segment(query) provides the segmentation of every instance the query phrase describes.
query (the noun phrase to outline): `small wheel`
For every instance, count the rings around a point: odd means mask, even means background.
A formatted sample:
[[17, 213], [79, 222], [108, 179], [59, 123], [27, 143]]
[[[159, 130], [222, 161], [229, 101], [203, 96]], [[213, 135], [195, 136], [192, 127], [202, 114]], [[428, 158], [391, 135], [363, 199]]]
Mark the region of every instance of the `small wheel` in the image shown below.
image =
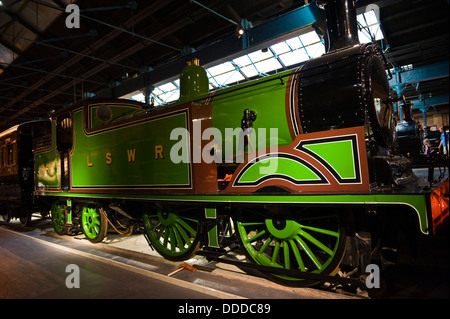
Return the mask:
[[20, 217], [19, 220], [21, 225], [25, 227], [30, 225], [31, 223], [31, 215], [32, 215], [31, 211], [27, 210], [26, 209], [25, 215], [24, 217]]
[[51, 215], [53, 227], [55, 231], [58, 235], [63, 235], [67, 234], [67, 229], [65, 226], [65, 215], [64, 206], [60, 201], [56, 201], [52, 204], [51, 211]]
[[[291, 219], [275, 218], [266, 218], [252, 214], [239, 217], [236, 223], [238, 238], [248, 257], [259, 265], [288, 269], [295, 269], [307, 272], [334, 275], [337, 271], [345, 252], [345, 230], [339, 214], [331, 212], [325, 213], [304, 212]], [[285, 285], [298, 286], [310, 286], [319, 282], [284, 275], [264, 273], [271, 280]]]
[[183, 212], [179, 211], [176, 214], [174, 208], [159, 209], [154, 213], [144, 213], [143, 217], [146, 234], [152, 245], [160, 255], [169, 260], [178, 261], [189, 259], [199, 247], [199, 219], [195, 213], [188, 214], [191, 209]]
[[0, 221], [7, 223], [11, 220], [11, 214], [9, 206], [8, 208], [2, 209], [0, 212]]
[[83, 232], [89, 241], [93, 243], [97, 243], [102, 241], [105, 238], [108, 228], [107, 220], [105, 212], [102, 212], [102, 208], [98, 208], [94, 203], [88, 203], [82, 208], [81, 223]]

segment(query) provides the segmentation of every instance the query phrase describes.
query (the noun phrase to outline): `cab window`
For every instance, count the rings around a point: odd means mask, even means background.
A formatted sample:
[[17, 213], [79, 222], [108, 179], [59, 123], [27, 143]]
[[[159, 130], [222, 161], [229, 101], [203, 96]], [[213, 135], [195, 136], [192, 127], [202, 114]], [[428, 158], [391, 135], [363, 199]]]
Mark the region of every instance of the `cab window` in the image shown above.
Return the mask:
[[73, 138], [72, 139], [73, 123], [71, 114], [67, 114], [57, 118], [57, 150], [60, 152], [64, 152], [72, 148]]
[[93, 105], [89, 106], [89, 129], [93, 130], [100, 129], [104, 127], [115, 125], [121, 123], [125, 121], [139, 116], [145, 114], [145, 110], [144, 110], [132, 105], [122, 104], [114, 104], [101, 104]]

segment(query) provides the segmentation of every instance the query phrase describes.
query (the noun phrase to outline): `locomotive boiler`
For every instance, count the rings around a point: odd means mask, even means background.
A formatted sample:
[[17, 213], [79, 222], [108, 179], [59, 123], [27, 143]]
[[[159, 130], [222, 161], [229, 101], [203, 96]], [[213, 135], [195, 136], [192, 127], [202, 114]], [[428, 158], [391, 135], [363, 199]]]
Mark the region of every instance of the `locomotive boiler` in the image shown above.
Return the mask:
[[103, 241], [109, 225], [143, 223], [149, 244], [164, 257], [173, 260], [184, 260], [200, 249], [205, 254], [221, 254], [230, 243], [239, 245], [251, 261], [271, 279], [290, 285], [312, 284], [305, 274], [330, 276], [336, 274], [343, 263], [364, 271], [371, 258], [371, 241], [388, 249], [396, 232], [382, 232], [381, 222], [396, 226], [399, 219], [413, 223], [417, 234], [431, 234], [448, 221], [448, 181], [431, 185], [422, 183], [412, 172], [409, 160], [394, 153], [391, 146], [394, 141], [393, 107], [382, 53], [376, 44], [358, 45], [354, 0], [318, 1], [325, 7], [327, 20], [327, 53], [295, 69], [209, 93], [206, 71], [193, 60], [180, 75], [180, 99], [172, 104], [158, 108], [128, 100], [87, 100], [53, 114], [45, 145], [34, 150], [35, 200], [49, 202], [56, 233], [66, 234], [82, 231], [91, 242]]

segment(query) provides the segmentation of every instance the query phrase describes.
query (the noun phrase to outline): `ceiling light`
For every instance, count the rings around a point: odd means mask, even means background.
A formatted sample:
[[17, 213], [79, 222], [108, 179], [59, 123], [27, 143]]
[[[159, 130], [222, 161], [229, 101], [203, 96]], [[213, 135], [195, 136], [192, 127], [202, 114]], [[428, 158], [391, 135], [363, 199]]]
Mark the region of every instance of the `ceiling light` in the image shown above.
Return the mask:
[[236, 29], [236, 35], [239, 39], [243, 34], [244, 36], [245, 30], [243, 28], [239, 27], [237, 28]]

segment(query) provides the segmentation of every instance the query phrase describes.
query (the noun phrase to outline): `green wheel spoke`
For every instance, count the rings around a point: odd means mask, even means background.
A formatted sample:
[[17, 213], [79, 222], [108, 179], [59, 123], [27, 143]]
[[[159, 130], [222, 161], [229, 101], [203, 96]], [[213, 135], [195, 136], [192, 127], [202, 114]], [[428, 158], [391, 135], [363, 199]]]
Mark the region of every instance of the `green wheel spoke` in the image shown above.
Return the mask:
[[178, 224], [175, 225], [177, 231], [181, 236], [184, 242], [189, 246], [191, 243], [191, 241], [188, 235], [184, 229]]
[[306, 269], [300, 254], [300, 252], [294, 240], [289, 240], [289, 242], [290, 244], [295, 257], [301, 271], [306, 271]]
[[184, 243], [176, 226], [176, 225], [173, 227], [172, 227], [174, 234], [176, 242], [176, 247], [177, 247], [181, 250], [185, 249], [184, 248]]
[[287, 241], [283, 241], [283, 254], [285, 267], [283, 268], [287, 269], [290, 269], [290, 261], [289, 246]]
[[152, 231], [156, 231], [157, 228], [162, 225], [159, 221], [158, 223], [155, 223], [152, 227], [151, 229]]
[[[159, 239], [160, 238], [163, 236], [164, 232], [164, 230], [167, 228], [163, 225], [162, 224], [160, 228], [159, 228], [158, 232], [155, 237]], [[154, 232], [151, 233], [154, 234]], [[156, 228], [155, 229], [156, 231]]]
[[[194, 236], [196, 236], [197, 232], [183, 220], [180, 218], [179, 218], [175, 221], [179, 224], [176, 225], [179, 225], [183, 227], [185, 229], [191, 234]], [[199, 222], [197, 221], [196, 221], [197, 223]]]
[[264, 225], [264, 222], [249, 222], [245, 223], [241, 223], [242, 226], [255, 226]]
[[304, 238], [308, 240], [310, 242], [315, 245], [319, 248], [324, 251], [329, 255], [333, 255], [333, 251], [326, 246], [318, 240], [308, 233], [303, 231], [300, 231], [299, 234], [300, 235]]
[[318, 260], [315, 255], [308, 246], [300, 237], [296, 236], [295, 239], [300, 246], [306, 253], [308, 257], [312, 260], [317, 269], [321, 270], [322, 266], [322, 265]]
[[261, 248], [258, 253], [259, 255], [263, 255], [263, 254], [266, 249], [270, 244], [272, 240], [272, 239], [269, 235], [269, 237], [266, 241], [265, 243]]
[[163, 245], [166, 249], [167, 248], [169, 236], [169, 230], [170, 229], [166, 228], [164, 234], [163, 241]]
[[172, 226], [171, 228], [170, 226], [169, 231], [170, 248], [172, 252], [175, 252], [176, 245], [175, 242], [176, 241], [174, 232]]
[[307, 226], [302, 225], [301, 228], [304, 229], [310, 230], [316, 232], [331, 236], [335, 237], [339, 237], [339, 233], [337, 232], [324, 229], [315, 227]]
[[271, 263], [274, 264], [275, 264], [279, 254], [280, 246], [280, 242], [277, 240], [275, 244], [274, 250], [272, 256]]
[[179, 217], [180, 220], [186, 220], [197, 224], [199, 221], [196, 219], [186, 217], [182, 216], [184, 217]]
[[267, 232], [264, 230], [258, 233], [247, 241], [252, 242], [256, 240], [260, 237], [264, 235]]

